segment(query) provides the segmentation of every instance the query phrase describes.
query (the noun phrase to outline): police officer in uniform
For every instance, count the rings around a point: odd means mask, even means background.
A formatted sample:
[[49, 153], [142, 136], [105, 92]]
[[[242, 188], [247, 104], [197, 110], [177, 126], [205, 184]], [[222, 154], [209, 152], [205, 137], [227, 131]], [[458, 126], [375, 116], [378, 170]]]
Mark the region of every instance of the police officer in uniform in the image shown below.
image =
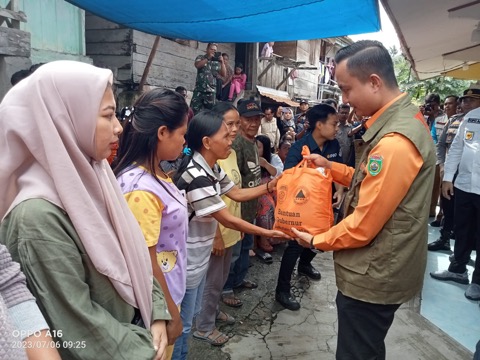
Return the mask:
[[[442, 189], [442, 193], [447, 199], [455, 193], [455, 213], [462, 215], [455, 218], [455, 229], [456, 239], [454, 249], [454, 256], [448, 270], [438, 271], [430, 273], [433, 278], [445, 281], [452, 281], [463, 284], [469, 284], [467, 266], [473, 248], [480, 254], [480, 127], [480, 86], [473, 85], [463, 93], [462, 102], [474, 103], [475, 109], [466, 114], [459, 128], [456, 136], [451, 146], [445, 162]], [[465, 292], [465, 296], [471, 300], [480, 300], [480, 261], [476, 261], [471, 283]], [[458, 174], [453, 185], [453, 177], [458, 169]]]

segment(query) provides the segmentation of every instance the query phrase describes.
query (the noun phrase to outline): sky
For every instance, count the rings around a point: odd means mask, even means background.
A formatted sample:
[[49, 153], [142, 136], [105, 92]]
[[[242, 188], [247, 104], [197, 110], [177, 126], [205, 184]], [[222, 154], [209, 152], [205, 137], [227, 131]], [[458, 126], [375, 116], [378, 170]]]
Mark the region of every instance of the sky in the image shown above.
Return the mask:
[[394, 28], [388, 16], [383, 8], [383, 5], [380, 4], [380, 9], [381, 29], [379, 32], [354, 35], [349, 36], [352, 40], [356, 41], [361, 40], [377, 40], [383, 43], [388, 50], [391, 46], [395, 45], [398, 50], [400, 50], [400, 43]]

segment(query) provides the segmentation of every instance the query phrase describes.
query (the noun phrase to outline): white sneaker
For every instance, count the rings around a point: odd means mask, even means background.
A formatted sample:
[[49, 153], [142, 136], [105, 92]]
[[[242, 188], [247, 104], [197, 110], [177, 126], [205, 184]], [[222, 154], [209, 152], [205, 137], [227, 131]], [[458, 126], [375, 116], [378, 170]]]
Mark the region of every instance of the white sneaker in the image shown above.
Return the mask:
[[453, 281], [462, 284], [469, 284], [468, 274], [468, 270], [463, 273], [457, 273], [451, 272], [447, 270], [445, 270], [441, 271], [431, 272], [430, 274], [432, 278], [443, 281]]

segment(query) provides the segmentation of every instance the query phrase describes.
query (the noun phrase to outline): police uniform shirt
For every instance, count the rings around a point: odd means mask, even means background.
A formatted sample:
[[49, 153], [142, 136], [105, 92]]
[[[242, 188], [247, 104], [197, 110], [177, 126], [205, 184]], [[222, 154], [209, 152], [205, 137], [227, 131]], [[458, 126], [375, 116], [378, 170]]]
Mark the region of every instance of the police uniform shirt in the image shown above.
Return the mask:
[[444, 181], [452, 182], [455, 173], [458, 168], [458, 174], [455, 183], [455, 187], [465, 192], [472, 193], [480, 195], [480, 107], [466, 114], [460, 126], [447, 155], [444, 168]]

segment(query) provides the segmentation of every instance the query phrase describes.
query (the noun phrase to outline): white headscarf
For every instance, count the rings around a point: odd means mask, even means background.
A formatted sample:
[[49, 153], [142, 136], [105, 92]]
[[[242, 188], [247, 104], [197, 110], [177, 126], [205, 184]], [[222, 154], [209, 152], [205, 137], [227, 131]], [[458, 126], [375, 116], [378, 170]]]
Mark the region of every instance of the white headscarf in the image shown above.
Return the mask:
[[5, 191], [0, 198], [0, 219], [4, 218], [14, 207], [24, 200], [36, 198], [44, 199], [65, 210], [72, 222], [95, 268], [102, 274], [108, 277], [119, 294], [126, 302], [140, 310], [144, 322], [149, 329], [152, 315], [152, 273], [149, 254], [142, 232], [123, 197], [116, 180], [106, 160], [95, 161], [95, 130], [100, 104], [107, 87], [112, 85], [112, 74], [110, 70], [74, 61], [57, 61], [43, 65], [33, 74], [12, 88], [7, 94], [0, 105], [0, 182]]

